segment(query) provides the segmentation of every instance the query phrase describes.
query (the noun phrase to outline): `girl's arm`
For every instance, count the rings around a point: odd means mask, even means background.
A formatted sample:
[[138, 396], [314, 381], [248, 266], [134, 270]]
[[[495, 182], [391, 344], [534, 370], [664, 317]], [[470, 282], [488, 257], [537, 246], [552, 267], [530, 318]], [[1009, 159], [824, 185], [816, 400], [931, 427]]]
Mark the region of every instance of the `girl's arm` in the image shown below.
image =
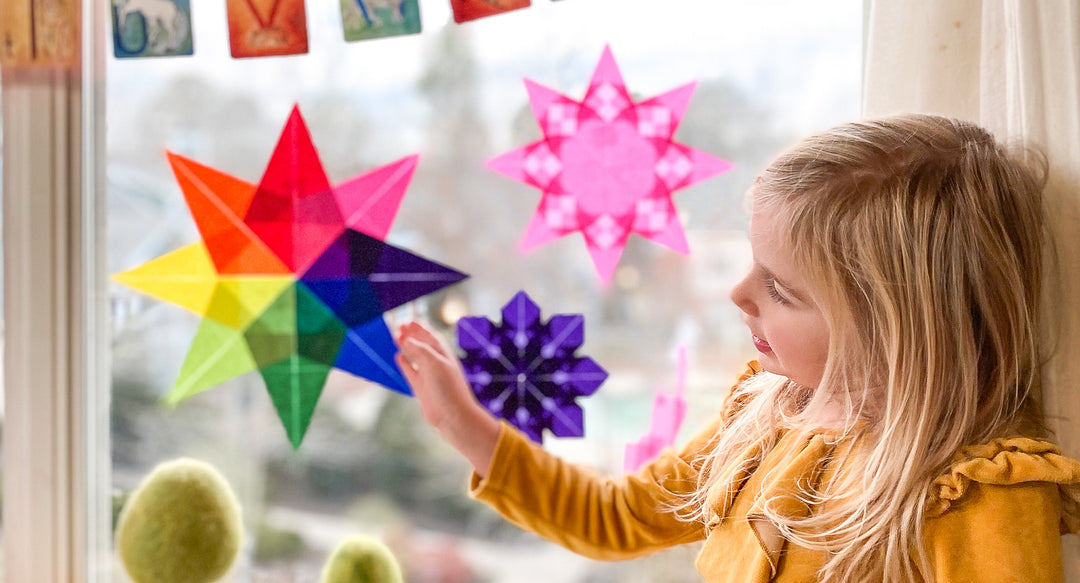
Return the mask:
[[423, 417], [472, 464], [476, 475], [472, 477], [470, 495], [494, 508], [509, 521], [584, 556], [605, 560], [627, 559], [703, 538], [702, 525], [681, 520], [672, 509], [684, 500], [680, 497], [696, 486], [698, 470], [694, 463], [719, 428], [719, 419], [679, 451], [670, 450], [634, 475], [611, 477], [555, 457], [504, 422], [499, 421], [477, 402], [456, 356], [438, 336], [417, 323], [403, 325], [398, 336], [399, 353], [397, 361], [420, 404]]
[[473, 467], [476, 474], [481, 477], [487, 476], [499, 434], [499, 423], [476, 399], [467, 383], [458, 359], [441, 338], [416, 322], [404, 325], [399, 332], [397, 362], [420, 405], [423, 416], [443, 437], [449, 444], [463, 454]]

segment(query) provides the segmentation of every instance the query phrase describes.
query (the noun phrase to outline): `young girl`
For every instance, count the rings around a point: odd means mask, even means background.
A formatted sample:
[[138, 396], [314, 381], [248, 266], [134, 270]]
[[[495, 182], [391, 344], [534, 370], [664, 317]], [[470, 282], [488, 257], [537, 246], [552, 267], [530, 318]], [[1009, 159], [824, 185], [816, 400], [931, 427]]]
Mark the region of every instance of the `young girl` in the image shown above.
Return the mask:
[[1061, 533], [1080, 530], [1080, 465], [1051, 444], [1039, 410], [1041, 352], [1039, 307], [1043, 265], [1044, 214], [1041, 198], [1045, 162], [1034, 154], [1009, 152], [978, 126], [938, 116], [906, 115], [844, 125], [805, 140], [774, 161], [755, 182], [749, 235], [754, 257], [752, 272], [731, 291], [760, 357], [739, 378], [717, 419], [679, 451], [669, 451], [635, 475], [608, 479], [555, 458], [488, 413], [475, 400], [452, 350], [434, 333], [412, 322], [401, 329], [399, 361], [427, 419], [475, 468], [471, 493], [513, 522], [581, 554], [600, 559], [633, 558], [678, 544], [705, 540], [695, 565], [708, 582], [887, 582], [1062, 581]]

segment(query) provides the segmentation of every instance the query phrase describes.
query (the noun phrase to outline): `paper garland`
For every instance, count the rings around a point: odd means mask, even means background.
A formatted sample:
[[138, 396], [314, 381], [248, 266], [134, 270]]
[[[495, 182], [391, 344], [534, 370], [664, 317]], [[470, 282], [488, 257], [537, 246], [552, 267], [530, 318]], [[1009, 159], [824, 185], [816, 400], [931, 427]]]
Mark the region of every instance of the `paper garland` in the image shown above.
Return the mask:
[[575, 403], [576, 398], [592, 395], [607, 378], [607, 373], [590, 358], [574, 355], [584, 341], [584, 317], [579, 314], [556, 314], [546, 322], [542, 321], [540, 308], [522, 291], [517, 293], [502, 309], [502, 324], [496, 324], [483, 317], [465, 317], [457, 322], [458, 345], [465, 353], [462, 362], [467, 379], [478, 399], [494, 416], [505, 419], [520, 429], [533, 441], [541, 444], [545, 428], [558, 437], [580, 437], [584, 435], [583, 410]]
[[298, 108], [293, 109], [261, 182], [256, 186], [170, 152], [169, 158], [203, 240], [113, 277], [120, 283], [185, 308], [203, 317], [167, 402], [174, 404], [237, 376], [259, 369], [294, 449], [301, 443], [330, 370], [335, 368], [369, 380], [404, 394], [412, 394], [393, 358], [398, 350], [382, 317], [384, 312], [464, 279], [466, 275], [384, 242], [418, 159], [413, 155], [335, 186], [330, 185]]
[[345, 40], [349, 42], [394, 36], [414, 34], [421, 32], [420, 10], [418, 0], [340, 0], [342, 19]]
[[229, 34], [230, 53], [235, 58], [275, 56], [303, 54], [308, 52], [308, 41], [304, 0], [226, 0]]
[[114, 55], [119, 58], [192, 55], [194, 51], [191, 23], [191, 12], [189, 0], [112, 0], [111, 7], [113, 26]]
[[0, 63], [5, 69], [26, 68], [64, 69], [78, 71], [82, 63], [81, 39], [82, 11], [83, 3], [79, 0], [1, 0], [0, 5]]
[[[170, 56], [188, 56], [194, 54], [190, 0], [110, 0], [114, 55], [117, 59]], [[304, 54], [308, 52], [305, 0], [226, 0], [230, 53], [235, 58], [245, 58]], [[344, 40], [350, 42], [421, 33], [422, 28], [419, 0], [339, 0]], [[531, 0], [450, 0], [454, 21], [458, 24], [532, 6]], [[31, 27], [19, 9], [0, 17], [0, 30], [16, 33], [9, 38], [22, 39]], [[30, 59], [25, 53], [33, 53], [21, 41], [9, 44], [0, 54], [0, 61], [16, 64]], [[49, 55], [61, 50], [73, 53], [62, 57], [73, 64], [77, 64], [77, 47], [54, 47], [50, 45], [36, 49], [42, 64], [50, 65]], [[47, 35], [61, 40], [75, 35]], [[64, 23], [52, 23], [45, 26], [56, 27]]]
[[544, 135], [542, 139], [491, 160], [488, 168], [542, 190], [542, 199], [522, 239], [521, 248], [527, 251], [573, 232], [581, 232], [602, 282], [610, 282], [630, 234], [635, 233], [685, 255], [690, 252], [672, 197], [676, 191], [730, 169], [731, 163], [675, 142], [673, 136], [688, 106], [695, 84], [691, 83], [643, 102], [635, 102], [628, 91], [609, 47], [605, 48], [583, 100], [578, 101], [526, 79], [531, 106]]
[[451, 4], [455, 22], [461, 23], [498, 14], [531, 6], [530, 0], [451, 0]]

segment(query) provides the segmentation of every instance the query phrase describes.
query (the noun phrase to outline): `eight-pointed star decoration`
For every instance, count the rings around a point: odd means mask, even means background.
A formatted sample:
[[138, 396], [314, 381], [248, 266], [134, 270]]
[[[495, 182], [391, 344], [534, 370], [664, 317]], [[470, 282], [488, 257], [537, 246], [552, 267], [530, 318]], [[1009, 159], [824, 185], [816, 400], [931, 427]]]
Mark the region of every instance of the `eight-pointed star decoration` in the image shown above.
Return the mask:
[[258, 186], [172, 153], [167, 154], [203, 241], [179, 249], [115, 276], [114, 280], [203, 316], [177, 379], [166, 399], [170, 405], [258, 368], [294, 449], [299, 448], [331, 368], [339, 369], [407, 395], [412, 394], [393, 358], [397, 350], [382, 313], [464, 279], [467, 275], [384, 242], [418, 161], [412, 155], [335, 186], [330, 185], [299, 109], [294, 107]]
[[458, 345], [466, 353], [461, 359], [466, 377], [479, 401], [495, 416], [505, 419], [520, 429], [535, 442], [542, 443], [542, 430], [548, 428], [556, 437], [580, 437], [584, 435], [583, 410], [575, 403], [576, 398], [592, 395], [608, 377], [607, 372], [589, 358], [574, 355], [584, 341], [584, 317], [579, 314], [556, 314], [546, 322], [541, 321], [541, 309], [521, 290], [502, 308], [502, 324], [496, 324], [483, 317], [471, 316], [460, 319], [457, 324]]
[[524, 252], [570, 233], [580, 231], [603, 283], [609, 283], [631, 232], [686, 255], [690, 249], [671, 197], [674, 192], [732, 168], [730, 163], [673, 141], [673, 137], [692, 96], [695, 82], [635, 104], [626, 87], [609, 47], [605, 48], [583, 99], [579, 102], [526, 79], [531, 106], [543, 133], [543, 139], [488, 161], [488, 168], [544, 191], [541, 201], [519, 245]]

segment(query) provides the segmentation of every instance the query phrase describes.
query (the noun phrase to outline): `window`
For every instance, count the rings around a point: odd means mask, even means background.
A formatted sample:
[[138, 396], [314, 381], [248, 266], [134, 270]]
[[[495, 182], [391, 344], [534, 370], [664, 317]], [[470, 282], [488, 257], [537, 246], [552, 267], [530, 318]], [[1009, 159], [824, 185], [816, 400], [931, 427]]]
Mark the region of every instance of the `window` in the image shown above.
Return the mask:
[[[544, 439], [548, 450], [612, 473], [622, 472], [623, 446], [646, 432], [654, 392], [674, 383], [676, 346], [689, 348], [687, 399], [693, 404], [684, 425], [684, 438], [715, 412], [723, 390], [753, 352], [727, 292], [749, 263], [742, 194], [770, 157], [802, 135], [858, 116], [863, 4], [857, 0], [746, 2], [689, 0], [571, 0], [555, 3], [538, 0], [530, 8], [456, 26], [444, 2], [423, 2], [423, 34], [350, 44], [341, 40], [339, 8], [333, 3], [308, 2], [309, 55], [230, 60], [222, 7], [194, 5], [195, 56], [188, 58], [125, 60], [107, 58], [105, 270], [115, 274], [199, 239], [164, 153], [169, 150], [252, 183], [259, 180], [291, 107], [299, 105], [329, 178], [335, 184], [407, 155], [419, 154], [419, 164], [387, 241], [468, 273], [469, 280], [388, 314], [394, 320], [420, 316], [452, 338], [452, 323], [463, 313], [498, 319], [499, 308], [518, 290], [527, 291], [547, 316], [582, 312], [587, 320], [583, 350], [611, 373], [597, 395], [584, 399], [586, 434], [584, 439]], [[241, 500], [248, 542], [231, 580], [313, 581], [332, 546], [351, 533], [370, 533], [384, 538], [401, 557], [410, 581], [599, 581], [696, 580], [690, 547], [629, 563], [593, 563], [516, 530], [464, 494], [467, 467], [423, 425], [414, 401], [348, 375], [331, 375], [301, 448], [293, 452], [257, 373], [238, 377], [169, 408], [162, 404], [195, 333], [197, 317], [112, 283], [107, 289], [111, 324], [111, 480], [117, 505], [155, 464], [184, 455], [209, 461], [221, 469]], [[522, 255], [512, 251], [539, 200], [540, 192], [487, 170], [484, 161], [539, 138], [522, 77], [580, 99], [605, 45], [610, 46], [631, 91], [644, 99], [696, 80], [698, 85], [675, 139], [736, 164], [733, 170], [678, 192], [674, 199], [690, 241], [689, 257], [632, 236], [610, 289], [601, 288], [580, 236], [566, 237]], [[112, 580], [127, 581], [118, 561]]]

